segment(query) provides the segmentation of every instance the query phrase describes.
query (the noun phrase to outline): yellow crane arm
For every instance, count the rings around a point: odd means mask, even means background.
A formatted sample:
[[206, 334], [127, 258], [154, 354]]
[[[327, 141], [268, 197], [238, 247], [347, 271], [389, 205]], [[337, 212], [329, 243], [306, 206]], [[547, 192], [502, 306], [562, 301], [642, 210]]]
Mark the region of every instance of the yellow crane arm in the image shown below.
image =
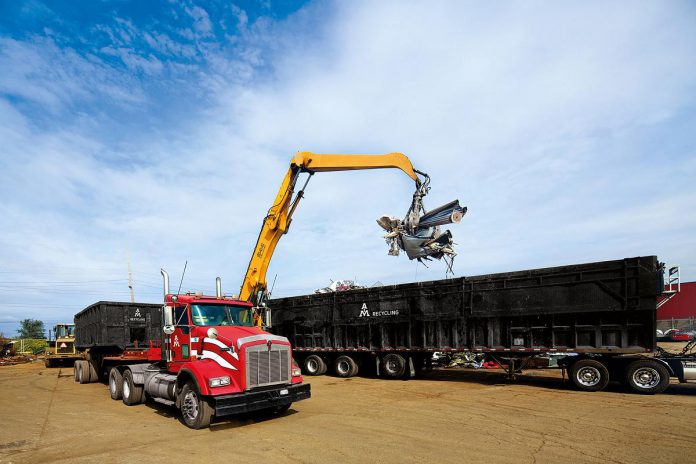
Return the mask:
[[295, 187], [300, 174], [305, 171], [311, 175], [316, 172], [392, 168], [400, 169], [416, 182], [417, 187], [422, 184], [417, 174], [423, 174], [414, 169], [408, 157], [401, 153], [391, 153], [379, 155], [331, 154], [316, 154], [308, 152], [298, 152], [293, 158], [273, 204], [265, 217], [241, 287], [239, 299], [252, 302], [257, 305], [264, 301], [267, 289], [266, 273], [276, 246], [281, 236], [288, 231], [293, 214], [303, 196], [309, 177], [300, 191], [294, 196]]

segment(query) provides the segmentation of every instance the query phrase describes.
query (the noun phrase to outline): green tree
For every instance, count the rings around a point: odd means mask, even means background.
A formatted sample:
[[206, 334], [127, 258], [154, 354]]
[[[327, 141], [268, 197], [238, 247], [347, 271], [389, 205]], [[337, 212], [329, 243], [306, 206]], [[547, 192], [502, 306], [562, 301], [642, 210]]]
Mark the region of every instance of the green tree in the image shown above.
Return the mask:
[[25, 319], [20, 322], [20, 328], [17, 330], [19, 338], [42, 339], [45, 337], [45, 332], [44, 325], [43, 321], [31, 319]]

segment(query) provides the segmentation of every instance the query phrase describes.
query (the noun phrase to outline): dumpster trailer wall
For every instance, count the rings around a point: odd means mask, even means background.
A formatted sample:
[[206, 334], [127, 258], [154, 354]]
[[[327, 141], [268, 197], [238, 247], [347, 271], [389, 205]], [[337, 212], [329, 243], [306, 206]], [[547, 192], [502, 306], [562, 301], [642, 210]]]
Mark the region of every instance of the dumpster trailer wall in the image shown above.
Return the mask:
[[596, 353], [634, 353], [652, 351], [655, 346], [656, 302], [662, 288], [662, 266], [654, 256], [617, 260], [405, 284], [275, 299], [268, 304], [273, 310], [273, 332], [291, 339], [296, 351], [478, 351], [497, 350], [524, 351], [566, 351]]

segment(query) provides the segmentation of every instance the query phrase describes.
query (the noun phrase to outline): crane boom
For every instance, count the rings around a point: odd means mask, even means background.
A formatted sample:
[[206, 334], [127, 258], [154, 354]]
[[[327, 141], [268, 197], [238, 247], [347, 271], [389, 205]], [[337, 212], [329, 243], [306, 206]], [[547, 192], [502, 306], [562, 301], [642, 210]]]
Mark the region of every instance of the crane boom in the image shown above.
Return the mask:
[[317, 154], [309, 152], [298, 152], [293, 158], [273, 204], [265, 217], [241, 287], [239, 299], [249, 301], [256, 305], [262, 303], [266, 296], [267, 288], [266, 273], [276, 246], [282, 235], [288, 232], [293, 214], [303, 196], [309, 177], [300, 191], [294, 194], [296, 185], [300, 174], [306, 172], [312, 175], [317, 172], [393, 168], [400, 169], [416, 182], [417, 188], [422, 184], [418, 174], [425, 175], [414, 169], [408, 157], [401, 153], [392, 153], [377, 155], [337, 154]]

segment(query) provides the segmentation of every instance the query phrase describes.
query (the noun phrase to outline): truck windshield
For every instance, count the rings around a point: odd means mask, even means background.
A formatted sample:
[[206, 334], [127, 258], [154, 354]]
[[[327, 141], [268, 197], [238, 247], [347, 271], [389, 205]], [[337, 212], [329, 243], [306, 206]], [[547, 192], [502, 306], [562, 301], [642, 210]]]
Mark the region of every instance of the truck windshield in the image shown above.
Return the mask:
[[223, 326], [227, 325], [244, 326], [253, 326], [252, 308], [242, 306], [203, 304], [197, 305], [191, 304], [191, 312], [193, 323], [200, 326]]

